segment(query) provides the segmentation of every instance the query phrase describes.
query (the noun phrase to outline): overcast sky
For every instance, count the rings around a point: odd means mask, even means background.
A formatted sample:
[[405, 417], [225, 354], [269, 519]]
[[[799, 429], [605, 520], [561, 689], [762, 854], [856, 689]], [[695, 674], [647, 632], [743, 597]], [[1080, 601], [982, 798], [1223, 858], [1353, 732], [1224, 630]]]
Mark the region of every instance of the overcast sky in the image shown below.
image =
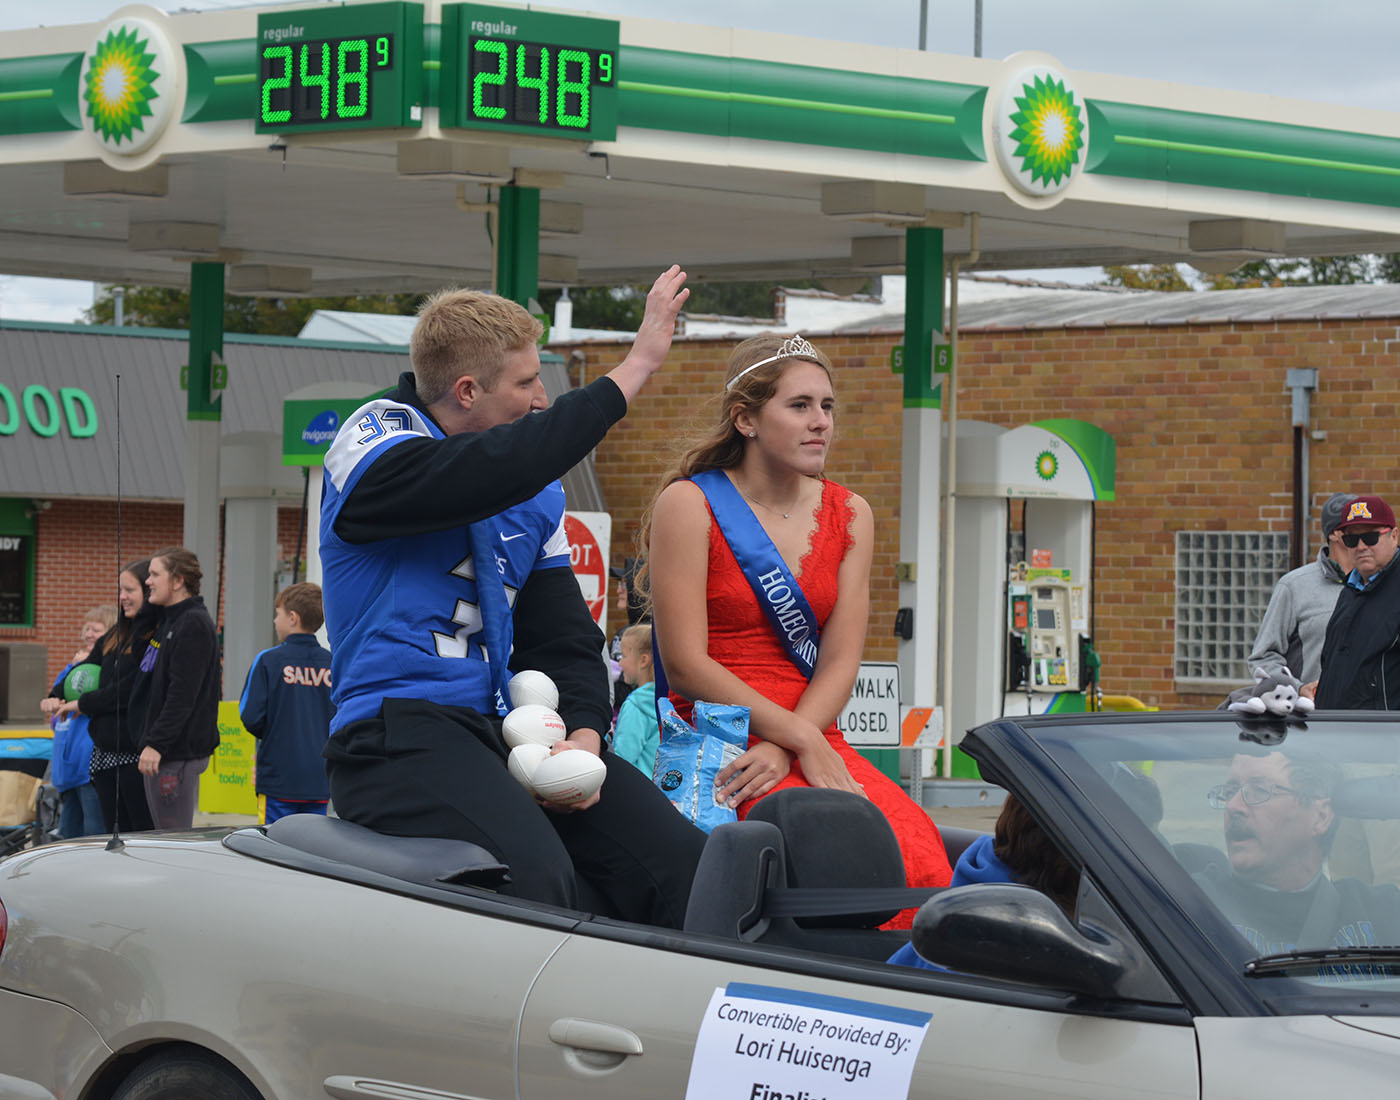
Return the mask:
[[[1031, 48], [1053, 54], [1069, 70], [1113, 73], [1400, 112], [1400, 68], [1394, 61], [1400, 38], [1400, 0], [1060, 0], [983, 0], [982, 57], [999, 58]], [[837, 40], [914, 48], [919, 45], [920, 0], [548, 0], [542, 7], [783, 32]], [[0, 317], [73, 321], [92, 300], [91, 285], [0, 276]], [[40, 5], [0, 0], [0, 31], [29, 27], [36, 11], [50, 24], [100, 21], [123, 4], [120, 0], [48, 0]], [[975, 0], [927, 0], [928, 24], [927, 48], [938, 53], [973, 54]], [[157, 5], [171, 11], [253, 6], [241, 0], [169, 0]], [[292, 7], [316, 6], [303, 0]]]

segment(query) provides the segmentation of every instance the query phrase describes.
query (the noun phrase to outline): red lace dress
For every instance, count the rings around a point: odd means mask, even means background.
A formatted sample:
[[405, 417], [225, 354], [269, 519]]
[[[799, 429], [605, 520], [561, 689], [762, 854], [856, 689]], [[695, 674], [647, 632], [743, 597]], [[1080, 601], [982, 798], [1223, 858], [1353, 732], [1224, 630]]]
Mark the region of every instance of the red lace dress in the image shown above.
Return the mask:
[[[788, 709], [794, 709], [808, 682], [788, 657], [711, 514], [707, 591], [709, 656], [772, 701]], [[854, 750], [833, 723], [824, 733], [832, 746], [842, 757], [855, 780], [862, 784], [868, 797], [885, 813], [899, 841], [909, 886], [938, 887], [949, 885], [951, 870], [940, 835], [928, 815], [900, 787]], [[854, 518], [849, 490], [829, 480], [824, 482], [816, 530], [794, 575], [820, 624], [824, 625], [836, 602], [839, 567], [852, 542], [850, 528]], [[795, 759], [790, 774], [772, 790], [809, 785]], [[692, 704], [672, 692], [671, 699], [681, 717], [691, 720]], [[910, 927], [914, 910], [903, 910], [887, 927]], [[757, 799], [739, 805], [738, 818], [745, 818]]]

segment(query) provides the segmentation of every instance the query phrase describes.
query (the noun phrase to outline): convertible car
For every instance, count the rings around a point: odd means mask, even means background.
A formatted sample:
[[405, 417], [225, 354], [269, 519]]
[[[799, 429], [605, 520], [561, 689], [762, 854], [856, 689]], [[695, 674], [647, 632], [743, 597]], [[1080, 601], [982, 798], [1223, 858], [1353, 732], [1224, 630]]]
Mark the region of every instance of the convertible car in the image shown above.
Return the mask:
[[[917, 897], [904, 890], [892, 834], [863, 800], [837, 792], [800, 792], [710, 835], [684, 930], [665, 930], [513, 899], [499, 891], [510, 871], [461, 842], [383, 837], [338, 820], [293, 816], [266, 828], [75, 841], [23, 851], [0, 862], [0, 1097], [30, 1100], [200, 1100], [645, 1098], [827, 1100], [850, 1097], [1301, 1098], [1395, 1095], [1400, 1072], [1400, 718], [1382, 714], [1317, 714], [1302, 722], [1208, 712], [1001, 719], [970, 732], [962, 744], [989, 779], [1011, 792], [1073, 877], [1070, 895], [1053, 898], [1020, 881], [964, 885]], [[887, 962], [911, 935], [881, 928], [895, 910], [919, 903], [911, 940], [926, 967]], [[977, 837], [946, 829], [953, 854]]]

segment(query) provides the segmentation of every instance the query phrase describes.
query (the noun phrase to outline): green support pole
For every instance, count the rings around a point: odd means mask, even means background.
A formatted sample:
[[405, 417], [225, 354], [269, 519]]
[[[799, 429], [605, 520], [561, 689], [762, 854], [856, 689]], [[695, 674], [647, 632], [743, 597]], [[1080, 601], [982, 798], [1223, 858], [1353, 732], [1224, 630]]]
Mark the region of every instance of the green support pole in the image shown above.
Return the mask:
[[[203, 262], [192, 264], [190, 276], [190, 298], [191, 304], [188, 366], [186, 371], [187, 415], [185, 430], [183, 544], [197, 555], [206, 577], [217, 578], [222, 552], [219, 521], [220, 507], [221, 392], [227, 381], [226, 367], [222, 365], [223, 333], [224, 264]], [[215, 620], [219, 622], [220, 590], [212, 583], [206, 601]]]
[[506, 185], [500, 191], [497, 249], [497, 293], [528, 308], [530, 301], [538, 296], [538, 273], [540, 193], [538, 189]]
[[931, 379], [934, 333], [942, 334], [944, 326], [944, 268], [943, 230], [919, 226], [906, 229], [906, 314], [904, 338], [904, 408], [941, 408], [941, 386], [933, 385]]
[[[941, 387], [932, 383], [932, 361], [935, 332], [941, 337], [943, 329], [943, 231], [921, 226], [906, 229], [905, 269], [906, 295], [903, 371], [903, 430], [905, 434], [902, 503], [906, 510], [901, 519], [901, 554], [904, 560], [917, 562], [924, 570], [920, 583], [930, 593], [937, 593], [937, 548], [920, 544], [907, 494], [913, 491], [914, 499], [936, 502], [939, 491], [935, 475], [931, 484], [922, 484], [922, 463], [910, 458], [908, 438], [912, 436], [937, 449]], [[937, 596], [909, 595], [901, 585], [901, 604], [913, 607], [916, 633], [922, 631], [916, 642], [901, 643], [901, 693], [904, 701], [925, 706], [934, 699], [933, 648], [927, 640], [937, 636]], [[861, 753], [896, 783], [900, 778], [900, 749], [862, 748]], [[916, 644], [919, 648], [917, 654], [905, 651]]]
[[221, 420], [221, 396], [215, 396], [213, 386], [213, 355], [223, 356], [223, 308], [225, 268], [222, 263], [199, 262], [191, 264], [189, 359], [187, 399], [188, 420]]

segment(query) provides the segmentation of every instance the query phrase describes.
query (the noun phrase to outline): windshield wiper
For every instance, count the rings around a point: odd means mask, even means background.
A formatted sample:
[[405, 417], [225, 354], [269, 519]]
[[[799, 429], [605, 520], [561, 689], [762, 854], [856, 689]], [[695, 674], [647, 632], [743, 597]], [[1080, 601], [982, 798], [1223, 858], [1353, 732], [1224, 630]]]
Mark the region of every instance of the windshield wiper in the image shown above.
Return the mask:
[[1273, 954], [1251, 960], [1244, 967], [1244, 974], [1251, 977], [1273, 975], [1332, 966], [1364, 965], [1400, 973], [1400, 946], [1361, 946], [1357, 947], [1303, 950]]

